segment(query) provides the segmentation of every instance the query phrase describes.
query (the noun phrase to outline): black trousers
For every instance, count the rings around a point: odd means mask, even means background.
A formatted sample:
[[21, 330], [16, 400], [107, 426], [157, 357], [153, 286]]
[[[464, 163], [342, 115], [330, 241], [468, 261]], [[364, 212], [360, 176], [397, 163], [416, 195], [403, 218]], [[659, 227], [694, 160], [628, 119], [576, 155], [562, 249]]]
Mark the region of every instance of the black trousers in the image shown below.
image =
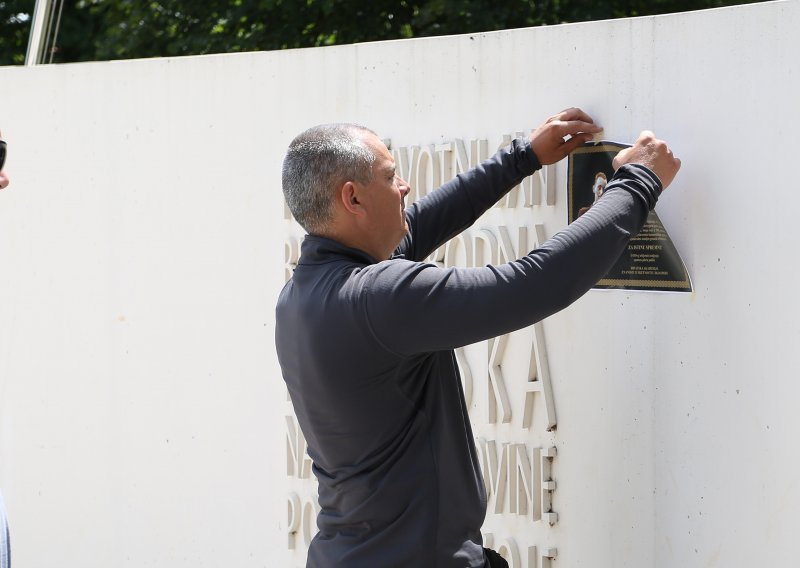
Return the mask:
[[484, 547], [484, 553], [488, 561], [486, 568], [509, 568], [507, 561], [495, 551]]

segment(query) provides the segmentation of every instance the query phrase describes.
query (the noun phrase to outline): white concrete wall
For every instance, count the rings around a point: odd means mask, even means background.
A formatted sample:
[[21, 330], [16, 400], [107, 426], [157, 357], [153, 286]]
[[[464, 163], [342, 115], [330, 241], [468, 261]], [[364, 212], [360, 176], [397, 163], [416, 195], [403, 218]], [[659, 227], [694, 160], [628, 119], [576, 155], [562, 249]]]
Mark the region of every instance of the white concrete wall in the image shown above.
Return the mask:
[[[295, 133], [318, 122], [358, 120], [403, 147], [483, 138], [493, 150], [508, 133], [528, 130], [565, 106], [580, 105], [606, 127], [606, 138], [630, 142], [646, 127], [669, 141], [685, 166], [657, 209], [690, 270], [697, 291], [689, 295], [594, 291], [538, 328], [559, 426], [547, 433], [541, 396], [535, 400], [533, 426], [523, 428], [522, 415], [534, 330], [510, 335], [501, 367], [511, 403], [508, 423], [489, 423], [487, 344], [463, 350], [473, 381], [472, 416], [478, 438], [498, 444], [522, 444], [528, 454], [555, 446], [552, 526], [501, 502], [484, 527], [496, 546], [518, 551], [517, 567], [539, 568], [547, 563], [528, 558], [529, 550], [557, 549], [556, 567], [793, 566], [800, 488], [795, 439], [800, 430], [797, 290], [800, 284], [794, 225], [798, 119], [800, 1], [788, 1], [688, 14], [323, 49], [0, 70], [0, 127], [9, 144], [10, 188], [0, 194], [0, 484], [11, 516], [15, 565], [27, 567], [76, 566], [90, 568], [302, 565], [302, 530], [288, 549], [287, 496], [296, 491], [302, 508], [314, 487], [310, 480], [287, 476], [287, 401], [273, 351], [273, 305], [284, 275], [284, 240], [298, 236], [296, 227], [284, 221], [279, 172], [283, 151]], [[567, 223], [564, 163], [548, 172], [556, 190], [555, 204], [494, 209], [476, 226], [498, 236], [501, 226], [553, 234]]]

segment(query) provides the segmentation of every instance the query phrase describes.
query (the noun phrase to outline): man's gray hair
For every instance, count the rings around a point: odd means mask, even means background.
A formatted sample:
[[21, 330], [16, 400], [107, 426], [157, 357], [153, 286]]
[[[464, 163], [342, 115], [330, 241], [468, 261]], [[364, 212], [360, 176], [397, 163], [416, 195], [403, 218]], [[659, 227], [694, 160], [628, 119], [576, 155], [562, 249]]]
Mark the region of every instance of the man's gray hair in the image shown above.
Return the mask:
[[350, 180], [365, 184], [372, 180], [372, 166], [375, 160], [374, 153], [363, 140], [364, 133], [375, 133], [362, 126], [354, 124], [325, 124], [310, 128], [299, 135], [291, 142], [283, 162], [282, 177], [282, 187], [287, 204], [294, 217], [309, 234], [323, 233], [333, 218], [334, 189], [340, 184]]

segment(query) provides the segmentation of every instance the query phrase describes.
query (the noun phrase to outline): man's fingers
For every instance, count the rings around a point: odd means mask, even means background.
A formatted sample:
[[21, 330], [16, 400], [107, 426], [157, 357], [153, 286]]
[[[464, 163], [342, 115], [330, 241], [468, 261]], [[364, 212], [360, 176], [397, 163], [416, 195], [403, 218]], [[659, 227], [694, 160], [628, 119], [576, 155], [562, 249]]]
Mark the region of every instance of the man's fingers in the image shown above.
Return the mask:
[[582, 121], [569, 121], [567, 122], [560, 122], [552, 124], [552, 132], [560, 138], [564, 138], [567, 136], [575, 136], [582, 133], [596, 134], [602, 131], [602, 127]]
[[580, 145], [593, 139], [595, 134], [602, 132], [603, 128], [595, 124], [592, 118], [581, 109], [574, 107], [565, 110], [551, 117], [542, 125], [530, 134], [529, 140], [533, 151], [541, 165], [548, 165], [560, 160]]
[[575, 107], [570, 108], [566, 109], [554, 117], [558, 120], [565, 121], [574, 121], [576, 120], [594, 124], [593, 123], [593, 119], [586, 113], [582, 109]]
[[561, 149], [563, 152], [563, 157], [567, 156], [574, 151], [578, 147], [583, 144], [584, 140], [581, 136], [577, 136], [572, 138], [564, 143]]
[[633, 148], [629, 147], [624, 149], [617, 153], [612, 162], [612, 165], [615, 171], [623, 164], [627, 162], [628, 158], [626, 157], [632, 152]]
[[563, 144], [561, 148], [564, 152], [564, 157], [568, 155], [583, 144], [592, 140], [593, 136], [589, 134], [577, 134], [565, 142]]
[[681, 161], [675, 157], [671, 149], [665, 141], [657, 139], [652, 131], [646, 130], [641, 133], [633, 146], [618, 153], [613, 162], [615, 170], [625, 164], [640, 164], [650, 169], [662, 182], [662, 189], [666, 189], [671, 183], [681, 166]]
[[641, 142], [645, 143], [656, 140], [656, 137], [653, 131], [645, 130], [640, 133], [637, 142]]

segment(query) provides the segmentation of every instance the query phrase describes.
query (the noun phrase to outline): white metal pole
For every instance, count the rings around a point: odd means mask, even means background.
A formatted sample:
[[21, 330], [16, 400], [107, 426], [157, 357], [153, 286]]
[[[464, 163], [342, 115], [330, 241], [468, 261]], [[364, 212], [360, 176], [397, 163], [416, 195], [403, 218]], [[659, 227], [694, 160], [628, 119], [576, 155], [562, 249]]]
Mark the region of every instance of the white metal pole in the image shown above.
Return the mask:
[[42, 50], [44, 42], [44, 35], [43, 31], [46, 27], [51, 1], [52, 0], [36, 0], [34, 11], [25, 63], [26, 66], [36, 65], [42, 61]]

